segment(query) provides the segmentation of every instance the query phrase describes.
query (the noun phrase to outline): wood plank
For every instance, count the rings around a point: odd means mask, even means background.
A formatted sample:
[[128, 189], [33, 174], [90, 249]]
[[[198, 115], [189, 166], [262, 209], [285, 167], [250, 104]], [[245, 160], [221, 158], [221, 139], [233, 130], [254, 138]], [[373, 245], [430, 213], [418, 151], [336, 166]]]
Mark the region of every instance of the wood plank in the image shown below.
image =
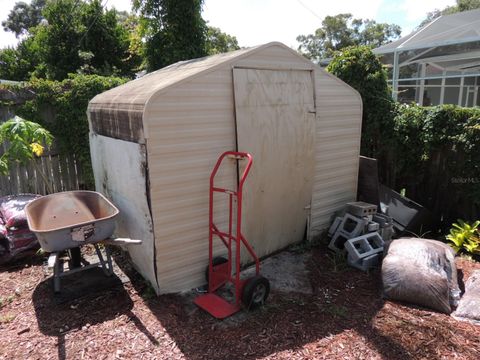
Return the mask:
[[[244, 230], [246, 239], [250, 241], [258, 256], [264, 256], [293, 243], [300, 242], [304, 236], [312, 194], [313, 184], [315, 145], [315, 122], [314, 85], [309, 71], [282, 71], [239, 69], [234, 69], [235, 106], [237, 118], [237, 138], [239, 151], [251, 153], [253, 157], [253, 164], [244, 189]], [[239, 164], [242, 172], [246, 162], [244, 161]]]
[[10, 182], [10, 194], [18, 194], [19, 192], [18, 172], [18, 165], [15, 163], [11, 166], [9, 174]]
[[72, 190], [72, 188], [69, 174], [68, 161], [67, 156], [62, 154], [59, 154], [58, 159], [59, 157], [59, 163], [60, 171], [63, 187], [62, 186], [63, 191], [67, 191]]
[[[41, 177], [37, 172], [37, 168], [33, 165], [33, 179], [35, 191], [35, 194], [41, 194], [41, 195], [45, 194], [45, 185]], [[38, 167], [42, 168], [42, 162], [41, 158], [36, 158], [34, 160]]]
[[33, 164], [34, 158], [32, 161], [25, 165], [25, 170], [27, 178], [27, 191], [30, 193], [36, 193], [35, 184], [35, 176]]
[[0, 195], [5, 196], [3, 195], [8, 195], [10, 191], [10, 184], [8, 176], [0, 176]]
[[75, 154], [74, 159], [75, 166], [76, 172], [77, 184], [77, 188], [80, 189], [84, 189], [85, 185], [84, 176], [84, 172], [82, 166], [82, 165], [76, 156]]
[[71, 185], [70, 184], [70, 189], [73, 190], [78, 190], [79, 188], [76, 169], [75, 164], [75, 159], [73, 155], [69, 154], [66, 158], [68, 166], [69, 181]]
[[26, 173], [26, 169], [24, 165], [20, 164], [18, 164], [18, 169], [17, 167], [18, 172], [19, 186], [19, 193], [27, 193], [28, 191], [28, 178]]
[[[49, 157], [41, 157], [41, 159], [42, 165], [41, 170], [48, 180], [51, 181], [51, 166], [49, 166]], [[45, 184], [45, 190], [44, 194], [46, 195], [49, 192], [47, 187]]]
[[51, 155], [50, 158], [50, 162], [52, 170], [52, 181], [54, 189], [55, 192], [59, 192], [63, 191], [63, 184], [61, 175], [60, 170], [59, 155]]

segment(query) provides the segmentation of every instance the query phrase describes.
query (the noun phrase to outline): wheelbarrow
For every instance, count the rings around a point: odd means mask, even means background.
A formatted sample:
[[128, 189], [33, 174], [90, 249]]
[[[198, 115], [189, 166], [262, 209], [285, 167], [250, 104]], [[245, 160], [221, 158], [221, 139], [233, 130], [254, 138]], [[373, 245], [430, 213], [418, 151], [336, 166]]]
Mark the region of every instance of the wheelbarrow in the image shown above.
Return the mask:
[[[110, 249], [106, 247], [106, 258], [105, 260], [99, 247], [99, 243], [120, 245], [131, 244], [140, 244], [142, 240], [136, 240], [120, 238], [111, 238], [115, 228], [115, 217], [119, 214], [119, 210], [107, 199], [102, 194], [91, 191], [67, 191], [44, 196], [29, 203], [25, 208], [29, 228], [36, 236], [43, 250], [50, 253], [48, 264], [49, 268], [53, 268], [54, 292], [60, 292], [60, 277], [95, 267], [101, 266], [106, 276], [111, 276], [113, 271]], [[74, 268], [70, 265], [68, 271], [64, 271], [64, 262], [61, 256], [64, 252], [87, 244], [92, 244], [99, 259], [99, 263], [89, 264]]]
[[[260, 262], [253, 248], [241, 233], [242, 221], [242, 200], [243, 186], [251, 167], [253, 159], [249, 153], [228, 151], [222, 154], [218, 160], [211, 174], [210, 180], [209, 205], [209, 263], [206, 270], [206, 279], [208, 283], [208, 293], [197, 297], [193, 302], [198, 306], [218, 319], [222, 319], [232, 315], [242, 309], [242, 303], [246, 309], [251, 310], [264, 304], [269, 294], [270, 286], [268, 279], [260, 275]], [[215, 186], [215, 177], [224, 159], [231, 159], [237, 161], [246, 161], [246, 165], [238, 183], [237, 190], [222, 188]], [[214, 193], [221, 193], [228, 195], [229, 211], [228, 231], [222, 231], [214, 224]], [[255, 276], [243, 280], [240, 275], [241, 248], [242, 244], [255, 262]], [[235, 292], [235, 300], [231, 302], [216, 294], [217, 290], [228, 283], [233, 284]], [[227, 250], [228, 258], [213, 256], [213, 244], [214, 238], [219, 238]], [[236, 202], [236, 213], [234, 206]]]

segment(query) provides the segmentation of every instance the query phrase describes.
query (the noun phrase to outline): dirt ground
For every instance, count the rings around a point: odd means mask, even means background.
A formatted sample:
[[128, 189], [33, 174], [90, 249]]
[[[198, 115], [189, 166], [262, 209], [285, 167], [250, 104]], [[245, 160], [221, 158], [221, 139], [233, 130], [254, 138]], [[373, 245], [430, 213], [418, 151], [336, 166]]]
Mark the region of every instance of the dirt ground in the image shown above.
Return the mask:
[[[263, 308], [249, 313], [243, 312], [225, 321], [218, 321], [191, 304], [191, 296], [175, 295], [156, 297], [145, 283], [126, 263], [120, 254], [116, 258], [129, 278], [129, 282], [87, 294], [77, 299], [57, 304], [52, 295], [51, 283], [44, 276], [43, 259], [24, 260], [0, 270], [0, 359], [252, 359], [256, 358], [273, 359], [480, 359], [480, 326], [454, 320], [450, 316], [415, 307], [382, 300], [380, 274], [378, 269], [367, 274], [347, 267], [323, 248], [313, 249], [307, 264], [311, 291], [287, 292], [274, 290]], [[480, 268], [480, 264], [457, 258], [457, 264], [465, 282], [473, 269]]]

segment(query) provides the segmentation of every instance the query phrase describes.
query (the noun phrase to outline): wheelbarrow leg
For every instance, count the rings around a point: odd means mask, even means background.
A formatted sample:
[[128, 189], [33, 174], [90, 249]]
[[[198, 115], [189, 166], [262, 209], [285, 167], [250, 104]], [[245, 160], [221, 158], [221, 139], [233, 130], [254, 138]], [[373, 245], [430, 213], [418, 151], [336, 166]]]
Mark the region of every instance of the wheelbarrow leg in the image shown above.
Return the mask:
[[113, 274], [112, 263], [110, 253], [108, 248], [106, 249], [106, 253], [107, 261], [105, 261], [102, 254], [100, 249], [97, 244], [93, 244], [101, 264], [103, 270], [106, 276], [110, 276]]
[[55, 293], [59, 293], [61, 288], [61, 282], [60, 278], [63, 271], [63, 261], [61, 260], [58, 252], [55, 252], [50, 254], [48, 261], [48, 266], [53, 269], [53, 283], [54, 291]]

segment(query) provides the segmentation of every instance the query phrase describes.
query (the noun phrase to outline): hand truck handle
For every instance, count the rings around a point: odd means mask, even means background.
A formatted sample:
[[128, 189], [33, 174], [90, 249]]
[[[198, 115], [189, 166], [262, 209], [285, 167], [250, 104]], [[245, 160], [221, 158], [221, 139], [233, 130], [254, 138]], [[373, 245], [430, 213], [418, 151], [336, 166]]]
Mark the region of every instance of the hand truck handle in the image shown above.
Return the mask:
[[238, 190], [241, 191], [241, 189], [251, 168], [253, 160], [251, 154], [243, 152], [227, 151], [222, 154], [219, 158], [211, 174], [210, 183], [211, 187], [215, 186], [214, 185], [214, 179], [216, 175], [221, 164], [225, 157], [234, 158], [232, 159], [240, 160], [247, 159], [247, 164], [243, 172], [238, 186]]

